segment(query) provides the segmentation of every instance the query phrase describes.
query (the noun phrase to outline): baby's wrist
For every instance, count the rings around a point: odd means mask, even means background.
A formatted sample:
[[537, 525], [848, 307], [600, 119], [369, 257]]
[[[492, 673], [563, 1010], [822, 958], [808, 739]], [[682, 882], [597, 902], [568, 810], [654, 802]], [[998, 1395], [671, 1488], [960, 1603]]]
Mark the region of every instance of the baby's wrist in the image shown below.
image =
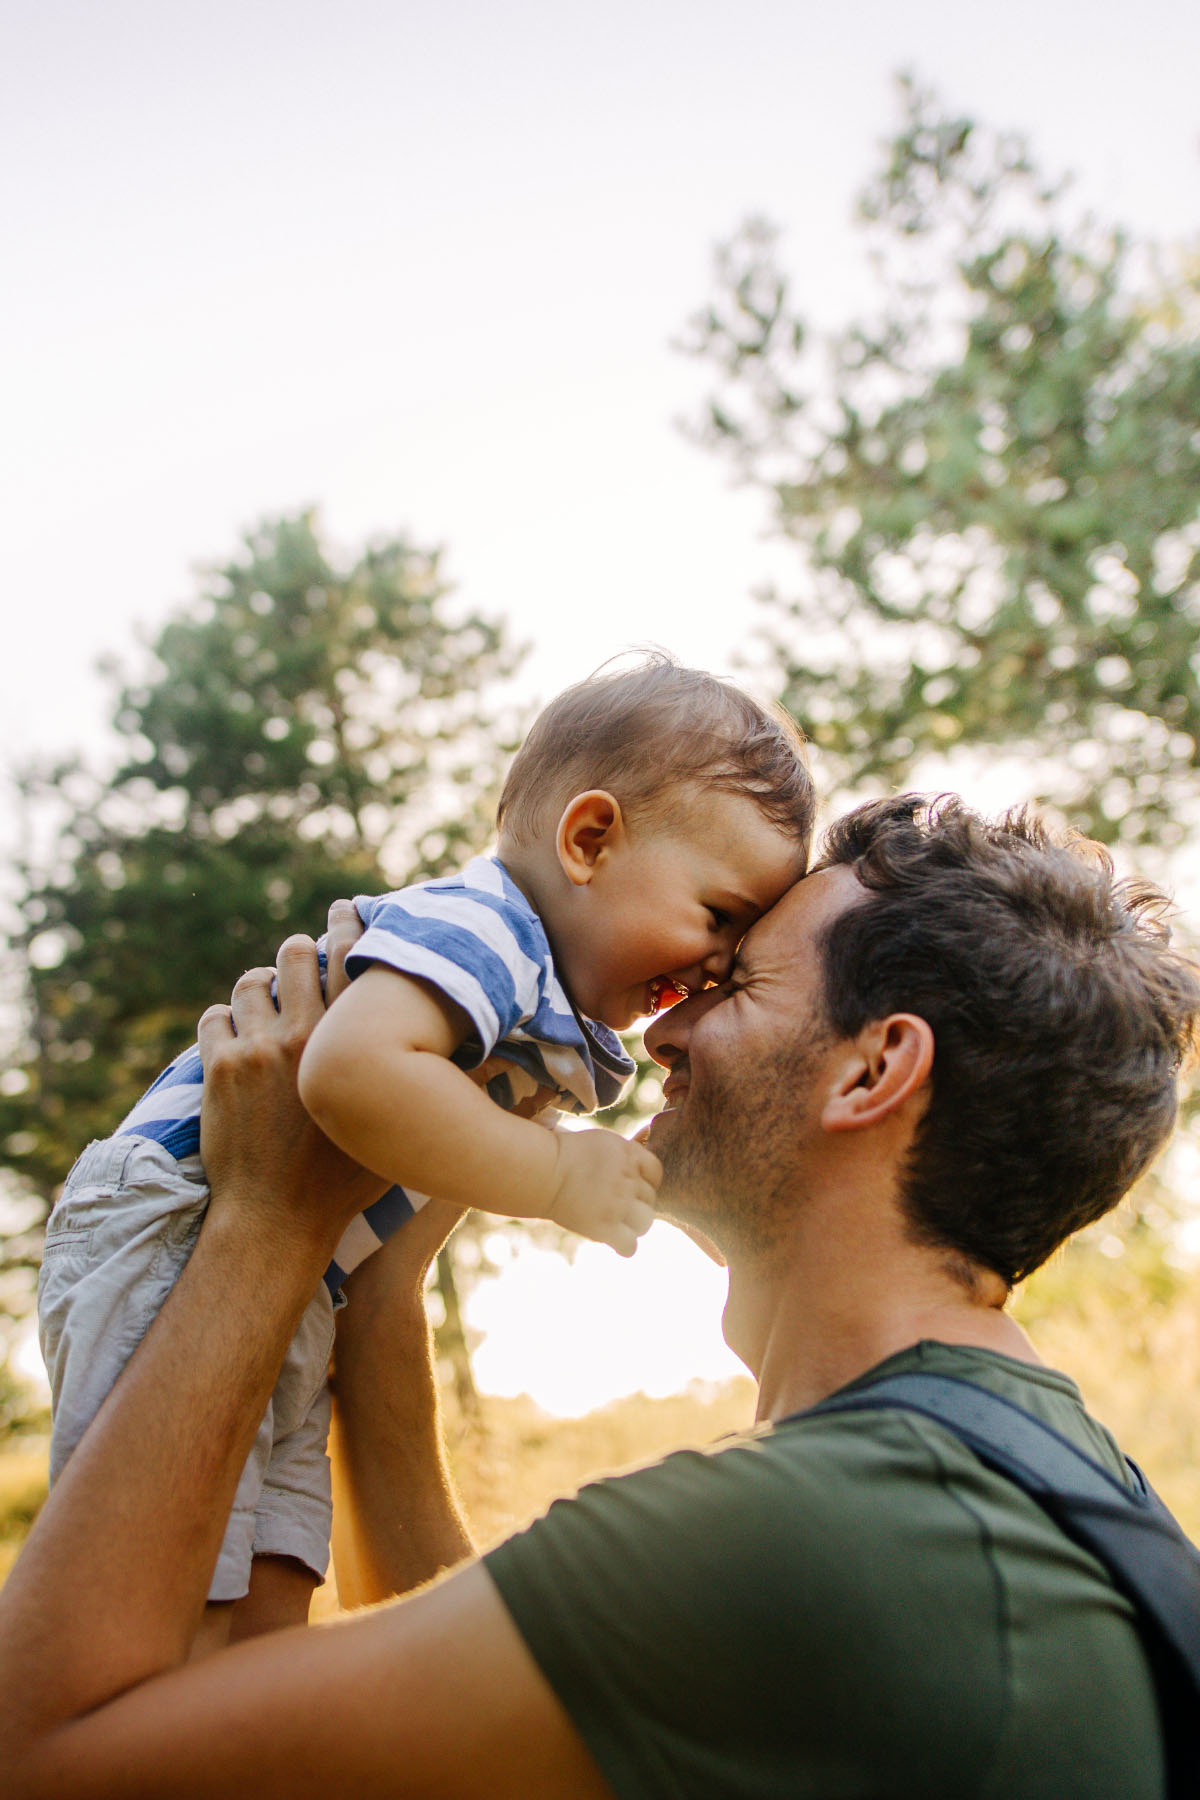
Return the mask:
[[559, 1153], [560, 1134], [548, 1132], [530, 1120], [519, 1120], [496, 1109], [504, 1127], [503, 1143], [497, 1145], [492, 1165], [503, 1172], [504, 1179], [495, 1188], [478, 1190], [467, 1198], [467, 1203], [502, 1216], [518, 1218], [552, 1218], [564, 1180], [565, 1160]]
[[549, 1220], [557, 1222], [557, 1215], [562, 1203], [569, 1176], [569, 1167], [572, 1153], [569, 1132], [557, 1132], [550, 1135], [546, 1141], [551, 1154], [549, 1177], [545, 1192], [545, 1202], [541, 1215]]

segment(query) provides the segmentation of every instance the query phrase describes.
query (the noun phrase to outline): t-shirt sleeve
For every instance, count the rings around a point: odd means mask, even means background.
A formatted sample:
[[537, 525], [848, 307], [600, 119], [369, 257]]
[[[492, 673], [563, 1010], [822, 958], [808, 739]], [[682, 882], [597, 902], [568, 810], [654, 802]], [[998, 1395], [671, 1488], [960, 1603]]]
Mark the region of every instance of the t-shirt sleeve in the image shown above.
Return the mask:
[[535, 1015], [547, 976], [547, 957], [537, 921], [501, 896], [459, 889], [412, 888], [372, 901], [368, 925], [347, 956], [346, 970], [352, 980], [376, 963], [428, 982], [465, 1012], [472, 1025], [472, 1041], [456, 1059], [471, 1067], [485, 1060], [497, 1043]]

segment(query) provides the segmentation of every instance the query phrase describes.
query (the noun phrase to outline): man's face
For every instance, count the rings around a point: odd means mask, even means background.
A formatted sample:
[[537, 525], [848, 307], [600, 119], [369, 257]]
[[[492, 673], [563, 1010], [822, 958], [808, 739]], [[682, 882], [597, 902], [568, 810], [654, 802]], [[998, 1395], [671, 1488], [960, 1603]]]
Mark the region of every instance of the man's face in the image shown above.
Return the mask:
[[658, 1195], [661, 1210], [701, 1226], [723, 1249], [763, 1249], [775, 1241], [804, 1192], [808, 1149], [818, 1131], [824, 1093], [821, 1079], [836, 1048], [825, 1019], [819, 936], [831, 919], [862, 896], [862, 888], [848, 867], [819, 870], [790, 889], [744, 938], [729, 982], [678, 1005], [653, 1023], [646, 1033], [646, 1049], [670, 1071], [664, 1083], [664, 1109], [653, 1122], [648, 1144], [664, 1163], [664, 1179]]

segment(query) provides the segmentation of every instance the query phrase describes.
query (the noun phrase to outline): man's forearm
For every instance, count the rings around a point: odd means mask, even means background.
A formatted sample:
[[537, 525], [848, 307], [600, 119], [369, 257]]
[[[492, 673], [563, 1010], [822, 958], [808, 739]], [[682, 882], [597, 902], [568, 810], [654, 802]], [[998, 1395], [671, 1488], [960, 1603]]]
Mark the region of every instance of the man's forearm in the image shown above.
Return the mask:
[[340, 1600], [348, 1607], [371, 1603], [414, 1588], [472, 1553], [472, 1545], [445, 1459], [432, 1347], [422, 1294], [424, 1273], [455, 1215], [432, 1202], [349, 1278], [350, 1303], [339, 1317], [334, 1376], [334, 1556]]
[[158, 1317], [72, 1455], [0, 1596], [0, 1690], [5, 1696], [0, 1741], [11, 1769], [45, 1767], [57, 1728], [183, 1659], [202, 1609], [238, 1479], [292, 1335], [346, 1220], [378, 1194], [378, 1184], [328, 1144], [303, 1113], [295, 1094], [295, 1061], [324, 1004], [312, 942], [291, 939], [279, 950], [276, 1005], [271, 969], [250, 970], [237, 984], [230, 1008], [212, 1008], [199, 1023], [206, 1086], [201, 1145], [213, 1197], [194, 1252]]
[[320, 1271], [320, 1253], [280, 1255], [280, 1247], [230, 1211], [209, 1222], [172, 1295], [63, 1472], [7, 1585], [0, 1628], [0, 1689], [5, 1695], [3, 1738], [14, 1767], [37, 1737], [183, 1660], [200, 1614], [238, 1479], [290, 1339]]

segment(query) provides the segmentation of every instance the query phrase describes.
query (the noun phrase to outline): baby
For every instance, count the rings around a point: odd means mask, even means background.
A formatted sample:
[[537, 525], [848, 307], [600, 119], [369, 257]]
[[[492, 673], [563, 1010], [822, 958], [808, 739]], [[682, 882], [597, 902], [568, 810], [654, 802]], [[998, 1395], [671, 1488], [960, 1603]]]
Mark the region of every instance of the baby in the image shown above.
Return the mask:
[[[630, 670], [602, 673], [561, 694], [539, 717], [513, 763], [499, 805], [497, 855], [474, 858], [460, 874], [355, 903], [365, 928], [346, 961], [351, 981], [315, 1030], [300, 1064], [300, 1098], [315, 1120], [345, 1152], [395, 1185], [351, 1225], [295, 1336], [240, 1484], [209, 1594], [223, 1618], [250, 1587], [257, 1558], [289, 1558], [319, 1582], [327, 1564], [330, 1519], [327, 1368], [343, 1278], [433, 1194], [505, 1217], [545, 1218], [629, 1256], [650, 1224], [661, 1167], [649, 1151], [605, 1129], [544, 1130], [561, 1113], [587, 1114], [616, 1100], [634, 1067], [615, 1034], [669, 1002], [727, 978], [739, 938], [805, 870], [815, 804], [800, 734], [731, 686], [657, 656]], [[59, 1472], [186, 1263], [208, 1200], [198, 1145], [202, 1071], [194, 1046], [163, 1073], [109, 1139], [89, 1146], [74, 1167], [50, 1221], [38, 1297], [41, 1339], [53, 1394], [52, 1479]]]

